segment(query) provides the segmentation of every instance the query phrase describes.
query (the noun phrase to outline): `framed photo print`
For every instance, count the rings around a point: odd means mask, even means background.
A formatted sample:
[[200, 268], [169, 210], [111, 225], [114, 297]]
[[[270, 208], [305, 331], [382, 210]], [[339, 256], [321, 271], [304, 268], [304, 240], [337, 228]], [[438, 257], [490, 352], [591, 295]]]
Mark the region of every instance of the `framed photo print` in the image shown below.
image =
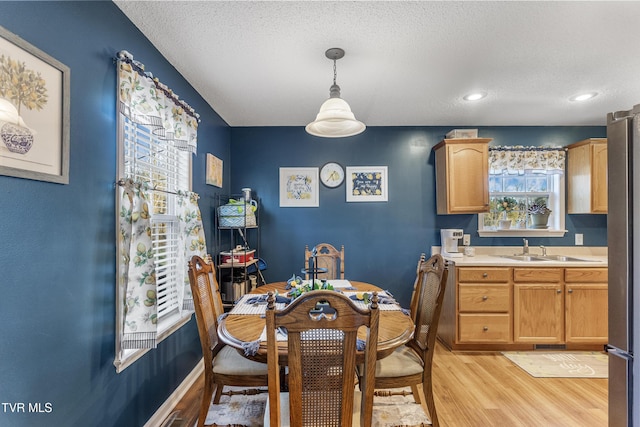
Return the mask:
[[207, 153], [206, 162], [206, 184], [211, 185], [222, 188], [223, 184], [223, 161], [212, 154]]
[[69, 183], [69, 128], [70, 68], [2, 27], [0, 27], [0, 174], [17, 177], [65, 184]]
[[279, 183], [280, 207], [319, 207], [319, 173], [318, 168], [294, 168], [284, 167], [279, 169]]
[[388, 201], [388, 170], [387, 166], [360, 166], [356, 167], [346, 167], [346, 202], [384, 202]]

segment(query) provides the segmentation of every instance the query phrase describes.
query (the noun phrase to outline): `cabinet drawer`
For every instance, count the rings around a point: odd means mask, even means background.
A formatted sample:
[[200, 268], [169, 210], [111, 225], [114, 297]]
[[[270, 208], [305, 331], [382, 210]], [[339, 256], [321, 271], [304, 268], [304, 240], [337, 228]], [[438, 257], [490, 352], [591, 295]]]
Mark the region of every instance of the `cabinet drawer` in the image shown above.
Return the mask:
[[458, 268], [458, 282], [508, 282], [510, 278], [510, 268]]
[[511, 342], [511, 320], [509, 314], [459, 314], [459, 342], [494, 343], [504, 343]]
[[459, 312], [508, 312], [511, 305], [510, 290], [510, 285], [506, 284], [477, 285], [473, 284], [463, 284], [459, 284]]
[[565, 281], [573, 283], [577, 282], [584, 283], [606, 283], [608, 280], [608, 268], [567, 268], [565, 271]]
[[538, 283], [545, 282], [558, 283], [563, 281], [564, 272], [564, 268], [514, 268], [514, 282], [519, 282]]

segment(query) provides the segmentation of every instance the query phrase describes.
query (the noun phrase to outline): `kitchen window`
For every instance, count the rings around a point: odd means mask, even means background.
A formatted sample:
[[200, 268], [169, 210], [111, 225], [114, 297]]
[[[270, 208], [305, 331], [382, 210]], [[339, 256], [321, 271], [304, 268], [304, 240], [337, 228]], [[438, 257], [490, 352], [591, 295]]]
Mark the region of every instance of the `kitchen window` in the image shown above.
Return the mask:
[[[564, 236], [565, 198], [564, 171], [566, 154], [563, 148], [530, 147], [489, 147], [489, 188], [490, 212], [478, 215], [478, 225], [479, 235], [485, 237], [498, 236], [529, 237], [533, 236], [546, 237], [560, 237]], [[550, 211], [547, 220], [540, 222], [532, 215], [545, 205]]]

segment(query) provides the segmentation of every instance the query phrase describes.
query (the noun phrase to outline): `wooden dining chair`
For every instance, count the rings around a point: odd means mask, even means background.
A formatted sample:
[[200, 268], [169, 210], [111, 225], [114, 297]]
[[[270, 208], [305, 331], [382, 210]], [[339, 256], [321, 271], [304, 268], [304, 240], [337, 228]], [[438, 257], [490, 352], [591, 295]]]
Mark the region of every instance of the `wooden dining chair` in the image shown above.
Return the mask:
[[417, 264], [416, 271], [416, 277], [414, 283], [412, 294], [410, 302], [410, 315], [415, 325], [416, 319], [416, 314], [417, 308], [419, 301], [421, 282], [421, 276], [419, 273], [422, 266], [426, 259], [425, 253], [421, 253]]
[[[325, 279], [329, 280], [336, 279], [344, 279], [344, 268], [345, 264], [344, 259], [344, 245], [341, 246], [341, 250], [339, 252], [333, 245], [326, 243], [320, 243], [310, 250], [307, 244], [305, 247], [305, 269], [309, 270], [311, 267], [328, 269], [326, 273], [321, 273], [317, 275], [317, 279]], [[313, 252], [315, 249], [315, 265], [313, 259]], [[307, 280], [311, 278], [309, 274], [305, 274]]]
[[[432, 363], [438, 325], [448, 273], [441, 255], [437, 254], [426, 260], [422, 259], [419, 263], [416, 280], [415, 329], [414, 336], [406, 345], [398, 347], [391, 355], [376, 362], [375, 377], [375, 389], [386, 389], [410, 386], [416, 403], [421, 403], [418, 387], [421, 383], [432, 427], [438, 427], [439, 425], [433, 394], [432, 379]], [[364, 378], [364, 367], [358, 366], [358, 378]]]
[[[193, 256], [189, 262], [188, 271], [194, 302], [197, 325], [203, 354], [205, 382], [200, 408], [197, 427], [203, 427], [213, 397], [213, 403], [218, 403], [225, 385], [245, 387], [268, 386], [267, 365], [247, 359], [240, 354], [237, 349], [225, 345], [219, 341], [217, 331], [218, 316], [223, 313], [223, 305], [213, 263], [209, 255], [206, 261], [198, 256]], [[213, 395], [215, 385], [215, 397]]]
[[[267, 355], [269, 370], [269, 396], [265, 416], [265, 426], [356, 426], [369, 427], [372, 423], [372, 411], [374, 387], [373, 381], [377, 347], [379, 316], [377, 292], [373, 296], [370, 309], [359, 308], [346, 295], [333, 291], [318, 290], [304, 293], [293, 301], [289, 306], [279, 312], [275, 310], [274, 295], [269, 293], [266, 315]], [[283, 333], [287, 335], [288, 381], [288, 392], [280, 392], [279, 357], [277, 335]], [[356, 350], [358, 345], [364, 345], [361, 391], [356, 390]], [[367, 331], [366, 341], [358, 341], [358, 330], [363, 325]]]

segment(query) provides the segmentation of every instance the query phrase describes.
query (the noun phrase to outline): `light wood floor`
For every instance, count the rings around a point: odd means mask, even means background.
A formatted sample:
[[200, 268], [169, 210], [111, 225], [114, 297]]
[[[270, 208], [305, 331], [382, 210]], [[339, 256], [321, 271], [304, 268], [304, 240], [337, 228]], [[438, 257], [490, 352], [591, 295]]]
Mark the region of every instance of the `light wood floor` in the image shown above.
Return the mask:
[[[608, 425], [608, 379], [576, 379], [536, 378], [532, 377], [513, 364], [498, 352], [449, 352], [438, 343], [435, 351], [433, 374], [435, 399], [441, 427], [477, 427], [481, 426], [522, 427], [601, 427]], [[199, 381], [177, 406], [181, 414], [171, 427], [192, 427], [195, 422], [203, 381]]]

